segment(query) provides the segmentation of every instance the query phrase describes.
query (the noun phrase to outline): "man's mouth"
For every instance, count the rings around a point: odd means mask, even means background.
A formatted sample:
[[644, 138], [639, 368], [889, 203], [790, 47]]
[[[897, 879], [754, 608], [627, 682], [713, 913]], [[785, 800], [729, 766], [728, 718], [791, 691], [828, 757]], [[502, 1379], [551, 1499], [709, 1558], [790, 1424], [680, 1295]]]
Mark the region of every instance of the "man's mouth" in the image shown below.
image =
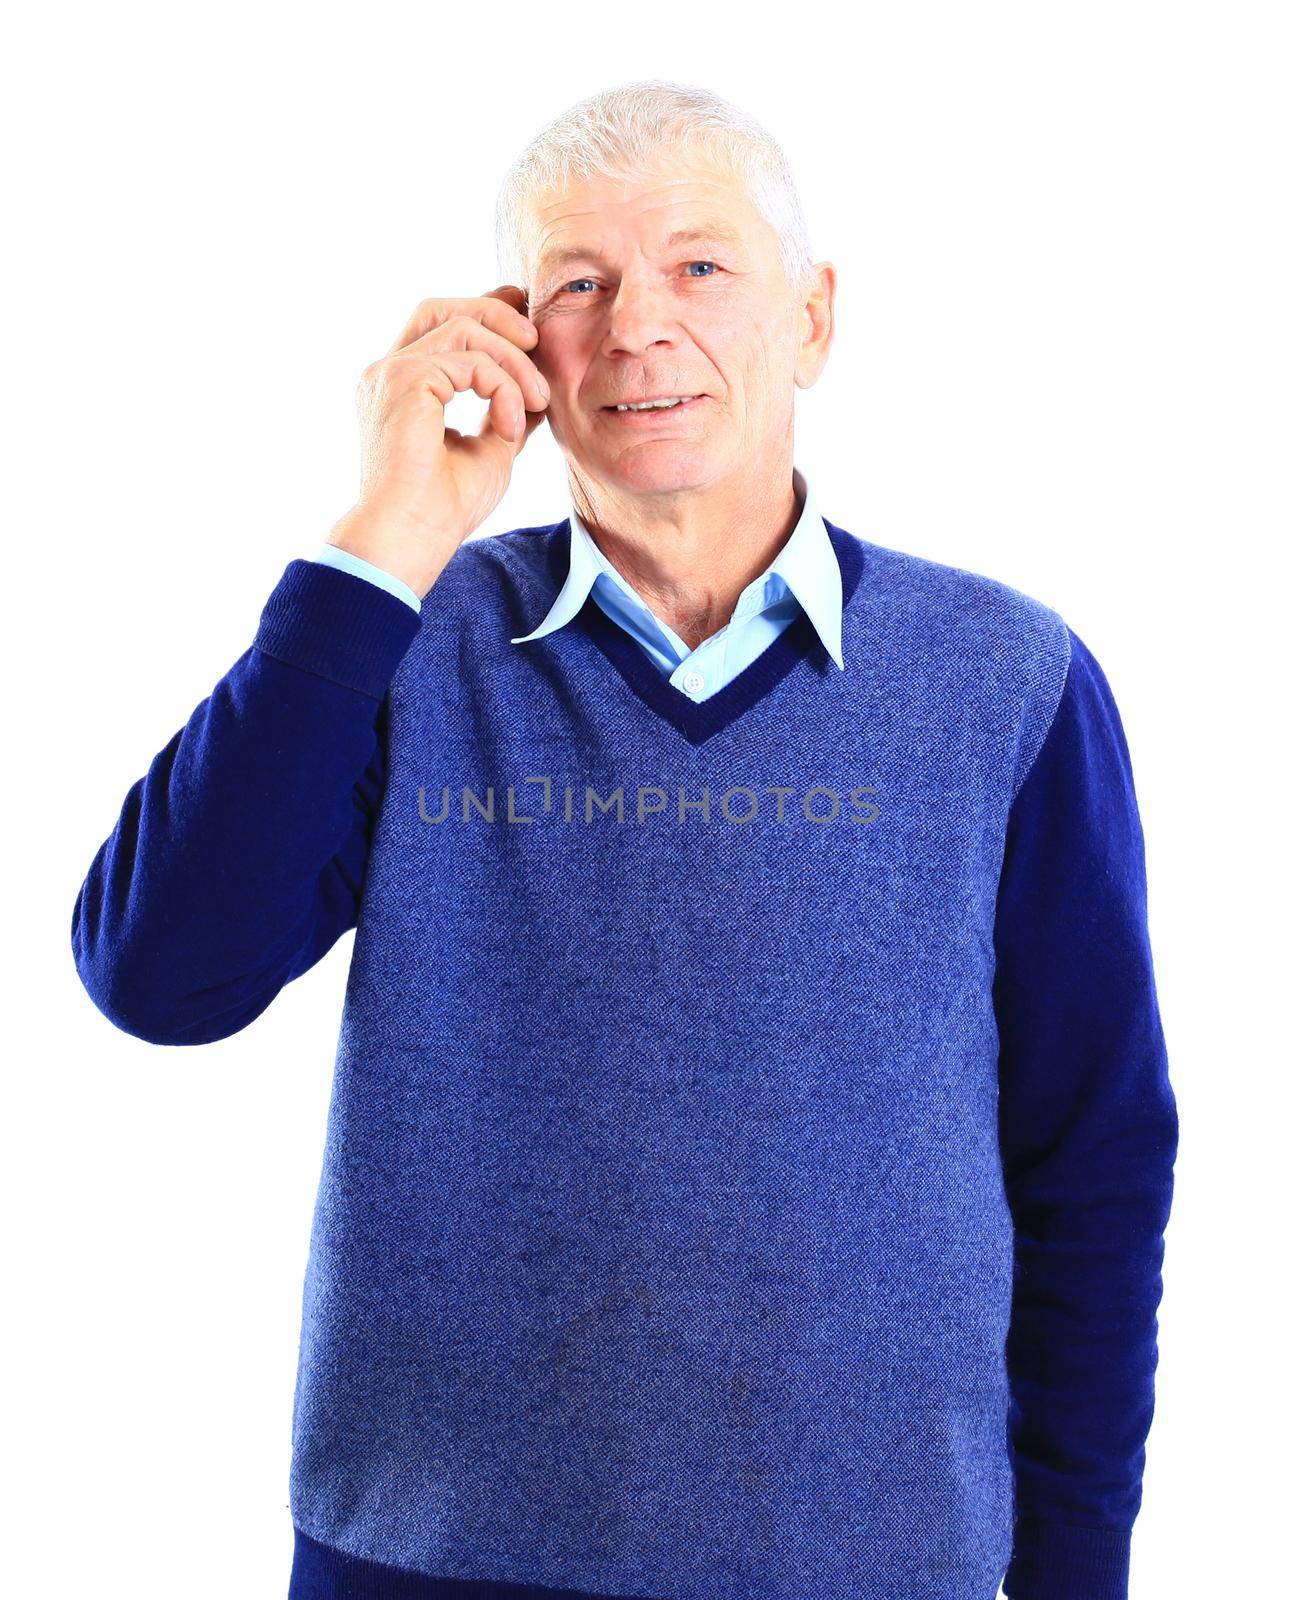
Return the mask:
[[622, 402], [600, 408], [607, 414], [618, 417], [651, 416], [671, 414], [690, 409], [707, 397], [700, 395], [661, 396], [639, 401]]

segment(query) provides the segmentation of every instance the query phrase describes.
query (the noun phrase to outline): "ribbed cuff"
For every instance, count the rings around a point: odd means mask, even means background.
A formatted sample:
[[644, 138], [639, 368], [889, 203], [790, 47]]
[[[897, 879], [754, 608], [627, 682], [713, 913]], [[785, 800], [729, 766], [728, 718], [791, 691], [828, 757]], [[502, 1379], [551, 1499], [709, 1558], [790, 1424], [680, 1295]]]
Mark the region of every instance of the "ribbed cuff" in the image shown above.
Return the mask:
[[1012, 1557], [1002, 1587], [1009, 1600], [1127, 1600], [1131, 1531], [1019, 1520], [1015, 1525]]
[[297, 559], [290, 562], [263, 609], [253, 645], [273, 657], [381, 700], [397, 667], [419, 629], [421, 617], [401, 599], [362, 578], [322, 563]]
[[410, 586], [383, 568], [346, 550], [328, 543], [324, 545], [314, 559], [342, 571], [346, 571], [373, 583], [400, 598], [415, 611], [420, 612], [421, 600]]

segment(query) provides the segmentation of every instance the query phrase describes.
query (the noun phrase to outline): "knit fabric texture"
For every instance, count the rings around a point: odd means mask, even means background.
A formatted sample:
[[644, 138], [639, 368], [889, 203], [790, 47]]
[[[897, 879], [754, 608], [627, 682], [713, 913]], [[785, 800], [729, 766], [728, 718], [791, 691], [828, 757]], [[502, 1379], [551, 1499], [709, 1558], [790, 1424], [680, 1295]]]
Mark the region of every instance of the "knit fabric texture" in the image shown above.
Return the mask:
[[1162, 1259], [1178, 1130], [1146, 932], [1144, 846], [1123, 727], [1101, 667], [1056, 611], [996, 580], [878, 545], [827, 521], [843, 578], [841, 672], [803, 614], [719, 694], [691, 703], [593, 603], [548, 638], [514, 646], [545, 615], [569, 568], [568, 520], [466, 542], [416, 612], [394, 594], [326, 564], [293, 560], [267, 601], [255, 640], [132, 788], [75, 901], [71, 946], [85, 988], [116, 1026], [161, 1045], [204, 1045], [241, 1029], [355, 928], [305, 1279], [289, 1490], [296, 1542], [289, 1600], [598, 1596], [682, 1600], [994, 1600], [1123, 1600], [1153, 1404]]

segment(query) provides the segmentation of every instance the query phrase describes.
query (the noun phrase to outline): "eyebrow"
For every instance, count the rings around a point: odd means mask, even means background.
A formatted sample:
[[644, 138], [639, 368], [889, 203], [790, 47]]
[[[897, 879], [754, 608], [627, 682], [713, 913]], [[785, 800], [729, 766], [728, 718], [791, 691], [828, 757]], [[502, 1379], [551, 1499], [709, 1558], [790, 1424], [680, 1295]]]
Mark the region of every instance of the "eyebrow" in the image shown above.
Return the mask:
[[[742, 243], [741, 235], [726, 223], [715, 222], [675, 230], [662, 241], [662, 250], [669, 250], [682, 243], [698, 242], [737, 246]], [[535, 281], [577, 260], [598, 261], [602, 259], [589, 247], [571, 246], [554, 249], [542, 255], [535, 268], [533, 276]]]

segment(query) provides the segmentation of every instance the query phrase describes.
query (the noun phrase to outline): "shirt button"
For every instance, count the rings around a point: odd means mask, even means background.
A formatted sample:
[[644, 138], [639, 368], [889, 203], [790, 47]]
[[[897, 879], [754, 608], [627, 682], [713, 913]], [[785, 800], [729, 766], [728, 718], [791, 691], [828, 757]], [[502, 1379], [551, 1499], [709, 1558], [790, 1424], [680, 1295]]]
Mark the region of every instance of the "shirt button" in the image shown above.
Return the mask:
[[704, 674], [696, 670], [686, 672], [682, 681], [684, 689], [694, 695], [703, 689], [705, 682]]

